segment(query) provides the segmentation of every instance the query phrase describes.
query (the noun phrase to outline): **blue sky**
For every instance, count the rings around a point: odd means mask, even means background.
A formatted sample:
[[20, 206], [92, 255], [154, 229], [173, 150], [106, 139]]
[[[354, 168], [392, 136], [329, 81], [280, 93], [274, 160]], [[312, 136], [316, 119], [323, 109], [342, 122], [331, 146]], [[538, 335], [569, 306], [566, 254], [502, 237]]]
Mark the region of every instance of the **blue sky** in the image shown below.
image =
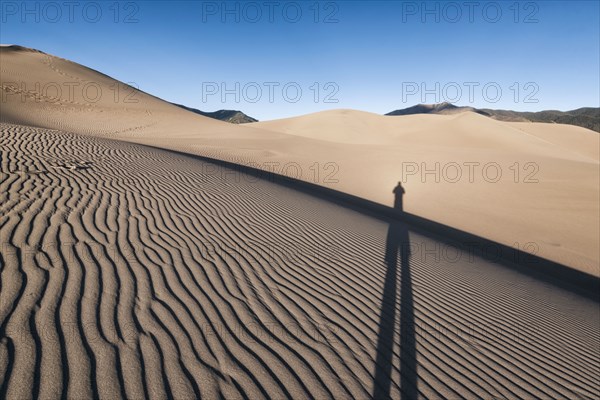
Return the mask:
[[251, 2], [191, 1], [159, 2], [74, 1], [72, 7], [63, 2], [1, 2], [0, 43], [27, 46], [78, 62], [126, 82], [133, 82], [141, 89], [164, 99], [208, 111], [220, 109], [239, 109], [261, 120], [280, 118], [333, 108], [350, 108], [382, 113], [424, 102], [448, 101], [461, 105], [519, 110], [570, 109], [586, 106], [600, 106], [600, 12], [599, 1], [467, 2], [261, 1]]

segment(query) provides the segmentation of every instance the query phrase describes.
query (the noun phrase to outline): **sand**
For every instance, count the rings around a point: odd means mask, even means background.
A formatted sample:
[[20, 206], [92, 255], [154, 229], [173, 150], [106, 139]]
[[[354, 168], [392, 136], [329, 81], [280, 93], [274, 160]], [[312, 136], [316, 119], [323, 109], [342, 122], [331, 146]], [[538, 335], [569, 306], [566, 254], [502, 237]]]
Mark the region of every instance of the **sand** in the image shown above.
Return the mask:
[[[78, 64], [46, 54], [21, 48], [1, 47], [3, 96], [1, 121], [68, 131], [86, 135], [106, 137], [169, 148], [252, 166], [312, 182], [390, 206], [393, 202], [392, 188], [404, 178], [406, 191], [405, 211], [517, 248], [533, 248], [537, 255], [600, 277], [600, 226], [600, 194], [598, 189], [600, 148], [599, 133], [583, 128], [556, 124], [501, 122], [470, 112], [453, 115], [417, 115], [392, 117], [352, 110], [335, 110], [286, 119], [237, 126], [191, 113]], [[425, 172], [438, 168], [438, 174]]]
[[[236, 126], [189, 113], [138, 91], [139, 103], [125, 104], [102, 98], [93, 106], [76, 98], [66, 101], [33, 91], [33, 82], [94, 82], [106, 88], [116, 81], [68, 61], [29, 50], [1, 48], [2, 86], [21, 80], [31, 84], [24, 98], [9, 96], [2, 102], [0, 208], [0, 398], [281, 398], [532, 398], [596, 398], [600, 396], [600, 312], [597, 299], [551, 281], [528, 276], [502, 263], [482, 259], [400, 222], [372, 217], [321, 198], [193, 157], [198, 154], [241, 163], [298, 162], [306, 173], [314, 161], [338, 163], [338, 183], [320, 181], [316, 183], [391, 205], [391, 190], [397, 178], [398, 154], [406, 160], [535, 160], [541, 164], [539, 185], [465, 184], [456, 189], [450, 183], [429, 185], [407, 181], [407, 211], [499, 239], [537, 241], [542, 254], [597, 275], [597, 190], [598, 156], [590, 148], [598, 137], [581, 128], [555, 126], [546, 131], [537, 124], [500, 123], [471, 113], [448, 116], [385, 117], [349, 110], [337, 110], [293, 119]], [[578, 139], [564, 142], [560, 129], [572, 130]], [[345, 124], [355, 125], [365, 120], [361, 130], [344, 130]], [[364, 131], [377, 132], [361, 139]]]

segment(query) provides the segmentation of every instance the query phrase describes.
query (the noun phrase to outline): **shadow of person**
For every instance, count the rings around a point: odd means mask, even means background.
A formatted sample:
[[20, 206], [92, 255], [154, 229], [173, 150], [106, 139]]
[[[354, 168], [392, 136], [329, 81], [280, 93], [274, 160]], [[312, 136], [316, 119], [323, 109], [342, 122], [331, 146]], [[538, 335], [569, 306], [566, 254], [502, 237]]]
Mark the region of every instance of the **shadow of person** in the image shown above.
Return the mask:
[[[412, 283], [410, 267], [410, 258], [411, 254], [408, 227], [400, 221], [394, 219], [389, 226], [386, 241], [385, 258], [386, 272], [383, 291], [382, 308], [381, 307], [376, 359], [375, 384], [373, 399], [389, 399], [391, 392], [392, 376], [396, 314], [398, 298], [397, 293], [397, 283], [400, 278], [400, 388], [403, 398], [413, 399], [418, 397], [416, 365], [416, 346]], [[394, 191], [401, 207], [402, 203], [401, 197], [404, 193], [404, 189], [399, 184]]]
[[398, 210], [399, 211], [403, 211], [403, 197], [405, 193], [405, 189], [402, 187], [401, 182], [398, 182], [398, 185], [393, 189], [394, 197], [394, 209]]

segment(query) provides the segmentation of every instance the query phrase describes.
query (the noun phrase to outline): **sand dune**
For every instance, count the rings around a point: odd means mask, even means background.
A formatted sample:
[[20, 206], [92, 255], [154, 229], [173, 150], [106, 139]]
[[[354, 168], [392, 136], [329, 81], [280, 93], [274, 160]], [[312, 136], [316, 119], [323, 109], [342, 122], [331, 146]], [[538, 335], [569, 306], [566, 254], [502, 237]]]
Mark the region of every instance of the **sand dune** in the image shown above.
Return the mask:
[[[318, 184], [387, 205], [393, 204], [391, 190], [407, 170], [417, 168], [419, 172], [406, 177], [406, 211], [518, 248], [533, 243], [538, 255], [600, 277], [600, 256], [597, 245], [600, 240], [600, 199], [597, 187], [599, 178], [599, 134], [574, 126], [531, 123], [523, 124], [496, 121], [474, 113], [451, 115], [416, 115], [397, 117], [383, 116], [351, 110], [336, 110], [288, 119], [235, 126], [191, 113], [78, 64], [46, 54], [16, 47], [1, 47], [2, 110], [0, 120], [4, 122], [64, 130], [85, 135], [107, 137], [180, 150], [272, 171]], [[437, 176], [424, 172], [438, 168]], [[498, 181], [493, 181], [498, 171], [502, 174]]]
[[600, 136], [594, 132], [581, 127], [555, 124], [526, 123], [520, 122], [507, 123], [507, 124], [522, 131], [540, 138], [567, 150], [581, 154], [594, 160], [598, 161], [600, 157], [600, 153], [598, 149], [600, 146]]
[[498, 263], [485, 260], [439, 242], [398, 222], [387, 223], [297, 191], [176, 153], [115, 140], [18, 125], [0, 124], [3, 175], [0, 185], [0, 398], [18, 399], [33, 398], [297, 398], [415, 398], [599, 398], [600, 311], [595, 300], [524, 275]]
[[[600, 179], [598, 133], [586, 129], [563, 125], [505, 123], [470, 112], [453, 115], [416, 115], [397, 117], [383, 116], [351, 110], [336, 110], [287, 119], [235, 126], [191, 113], [78, 64], [46, 54], [21, 48], [5, 47], [0, 49], [3, 98], [0, 121], [56, 129], [93, 136], [107, 137], [180, 150], [272, 171], [318, 184], [387, 205], [392, 205], [392, 189], [408, 169], [418, 168], [418, 172], [406, 177], [406, 211], [518, 248], [533, 244], [538, 255], [600, 277], [600, 256], [597, 244], [600, 240], [600, 198], [597, 186]], [[99, 87], [101, 94], [94, 102], [88, 101]], [[62, 89], [59, 97], [53, 87], [57, 85]], [[425, 171], [437, 169], [437, 176]]]
[[[341, 398], [600, 398], [600, 312], [597, 299], [573, 287], [519, 272], [508, 263], [487, 260], [401, 222], [374, 218], [318, 197], [179, 152], [186, 152], [270, 170], [391, 206], [391, 189], [402, 176], [402, 163], [497, 162], [505, 172], [500, 182], [431, 182], [412, 175], [407, 183], [406, 211], [520, 248], [533, 244], [539, 255], [599, 276], [598, 234], [598, 134], [582, 128], [543, 124], [498, 122], [473, 113], [388, 117], [352, 110], [335, 110], [282, 120], [237, 126], [193, 114], [76, 63], [24, 48], [0, 47], [2, 98], [0, 118], [0, 398], [135, 398]], [[509, 166], [535, 162], [537, 183], [514, 183]]]

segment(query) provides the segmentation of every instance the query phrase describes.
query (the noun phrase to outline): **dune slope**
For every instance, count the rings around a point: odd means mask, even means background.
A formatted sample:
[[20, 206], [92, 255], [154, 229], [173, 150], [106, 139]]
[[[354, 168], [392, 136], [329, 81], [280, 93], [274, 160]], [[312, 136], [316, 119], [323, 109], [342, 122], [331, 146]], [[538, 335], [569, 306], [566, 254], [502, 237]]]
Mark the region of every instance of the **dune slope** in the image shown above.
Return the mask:
[[599, 398], [600, 312], [595, 301], [539, 281], [432, 240], [399, 223], [386, 223], [319, 199], [186, 156], [144, 146], [52, 130], [1, 123], [0, 240], [0, 398], [218, 398], [378, 398], [406, 396], [412, 398]]
[[[252, 166], [315, 183], [387, 205], [393, 205], [392, 189], [400, 179], [406, 182], [406, 211], [520, 249], [533, 246], [538, 255], [600, 277], [600, 239], [599, 148], [598, 133], [582, 128], [575, 133], [572, 126], [552, 125], [551, 137], [545, 138], [532, 131], [546, 132], [547, 124], [528, 124], [526, 129], [511, 123], [501, 122], [470, 112], [453, 115], [418, 115], [391, 117], [350, 110], [336, 110], [288, 119], [235, 126], [191, 113], [78, 64], [50, 55], [18, 47], [1, 47], [0, 51], [2, 91], [0, 121], [67, 131], [91, 136], [106, 137], [175, 149]], [[569, 140], [572, 134], [576, 134], [576, 141]]]

